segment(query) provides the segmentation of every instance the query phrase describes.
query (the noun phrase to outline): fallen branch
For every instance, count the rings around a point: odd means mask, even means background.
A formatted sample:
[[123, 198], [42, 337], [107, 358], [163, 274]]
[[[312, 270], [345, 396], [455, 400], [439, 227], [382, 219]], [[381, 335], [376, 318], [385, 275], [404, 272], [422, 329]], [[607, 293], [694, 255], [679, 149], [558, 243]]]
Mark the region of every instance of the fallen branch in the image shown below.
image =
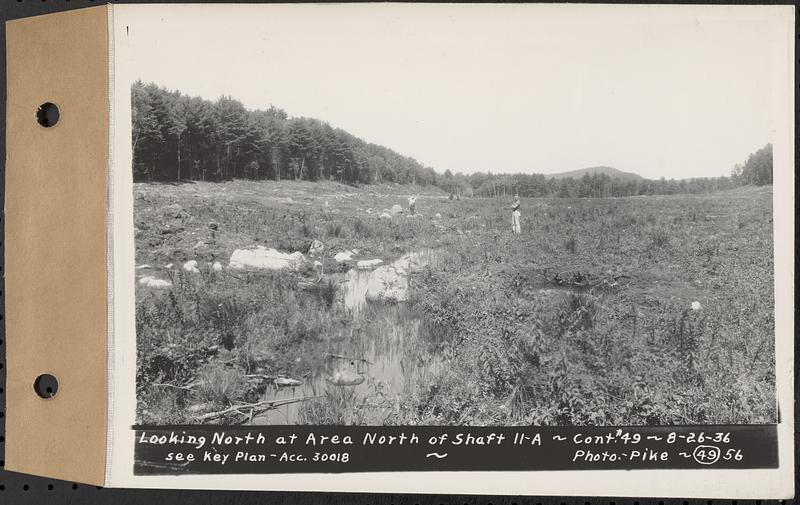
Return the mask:
[[240, 411], [240, 409], [252, 409], [251, 416], [255, 413], [290, 404], [315, 399], [324, 397], [322, 396], [310, 396], [308, 397], [303, 397], [280, 399], [265, 401], [249, 404], [242, 404], [234, 405], [221, 411], [213, 412], [201, 415], [195, 417], [199, 421], [206, 421], [216, 419], [232, 413], [237, 413], [246, 417], [247, 415]]
[[182, 386], [176, 385], [168, 383], [154, 383], [150, 385], [160, 387], [168, 387], [177, 389], [188, 390], [192, 390], [196, 387], [200, 386], [204, 384], [203, 382], [198, 382]]
[[260, 374], [245, 374], [244, 377], [247, 378], [259, 378], [263, 380], [273, 381], [279, 377], [277, 376], [272, 376]]

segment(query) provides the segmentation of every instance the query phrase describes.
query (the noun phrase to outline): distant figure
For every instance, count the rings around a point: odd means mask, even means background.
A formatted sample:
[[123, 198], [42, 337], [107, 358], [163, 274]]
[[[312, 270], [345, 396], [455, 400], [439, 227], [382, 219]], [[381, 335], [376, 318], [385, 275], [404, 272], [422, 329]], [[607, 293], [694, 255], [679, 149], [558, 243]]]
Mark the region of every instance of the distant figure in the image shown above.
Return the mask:
[[410, 215], [414, 215], [415, 213], [415, 209], [416, 197], [412, 196], [408, 196], [409, 211]]
[[453, 201], [455, 196], [453, 191], [451, 191], [449, 196], [449, 200]]
[[521, 205], [518, 194], [515, 194], [515, 200], [511, 206], [512, 210], [512, 224], [513, 232], [517, 234], [521, 233], [520, 217], [521, 215], [519, 209]]

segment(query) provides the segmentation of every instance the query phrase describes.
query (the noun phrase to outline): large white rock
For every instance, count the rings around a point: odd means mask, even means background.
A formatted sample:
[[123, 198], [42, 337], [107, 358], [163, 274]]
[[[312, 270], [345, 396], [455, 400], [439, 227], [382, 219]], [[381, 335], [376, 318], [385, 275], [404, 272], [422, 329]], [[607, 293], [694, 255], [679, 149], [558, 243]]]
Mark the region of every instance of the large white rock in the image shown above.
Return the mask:
[[231, 256], [229, 263], [229, 268], [236, 269], [254, 268], [261, 269], [271, 269], [275, 270], [284, 269], [290, 269], [295, 270], [301, 266], [305, 259], [302, 253], [296, 252], [289, 254], [280, 252], [274, 249], [260, 246], [254, 249], [236, 249]]
[[394, 216], [396, 216], [403, 213], [404, 212], [402, 207], [398, 204], [394, 204], [391, 208], [390, 213]]
[[380, 259], [373, 259], [371, 260], [364, 260], [358, 261], [356, 265], [358, 269], [359, 268], [366, 268], [364, 269], [372, 268], [376, 267], [382, 264], [384, 262]]
[[353, 251], [348, 250], [338, 253], [334, 256], [334, 260], [340, 263], [351, 261], [353, 255]]
[[218, 261], [214, 261], [212, 265], [212, 268], [213, 270], [218, 272], [222, 270], [223, 268], [220, 262]]
[[191, 273], [200, 273], [199, 269], [197, 267], [197, 261], [195, 260], [190, 260], [183, 265], [183, 269], [188, 272]]
[[154, 277], [150, 276], [146, 276], [139, 279], [139, 284], [146, 287], [156, 288], [158, 289], [171, 287], [172, 285], [169, 281], [158, 279]]

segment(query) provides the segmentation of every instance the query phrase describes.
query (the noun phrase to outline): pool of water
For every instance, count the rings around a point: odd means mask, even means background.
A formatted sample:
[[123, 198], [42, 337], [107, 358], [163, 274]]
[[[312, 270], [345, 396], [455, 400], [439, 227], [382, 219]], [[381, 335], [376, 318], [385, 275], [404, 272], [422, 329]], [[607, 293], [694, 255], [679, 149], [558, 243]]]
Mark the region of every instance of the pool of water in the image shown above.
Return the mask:
[[[422, 318], [403, 302], [377, 302], [369, 300], [367, 294], [375, 291], [375, 277], [377, 269], [359, 269], [355, 268], [342, 275], [342, 300], [346, 308], [352, 311], [354, 318], [348, 333], [328, 340], [315, 358], [317, 362], [313, 371], [298, 387], [267, 387], [262, 400], [322, 397], [308, 401], [341, 401], [347, 403], [345, 410], [352, 410], [350, 422], [380, 426], [396, 407], [398, 398], [411, 394], [441, 368], [441, 359], [425, 339]], [[252, 424], [299, 424], [312, 421], [303, 417], [304, 402], [296, 402], [266, 411], [253, 419]], [[386, 267], [395, 269], [402, 274], [408, 290], [413, 289], [413, 275], [436, 258], [429, 252], [407, 254]]]

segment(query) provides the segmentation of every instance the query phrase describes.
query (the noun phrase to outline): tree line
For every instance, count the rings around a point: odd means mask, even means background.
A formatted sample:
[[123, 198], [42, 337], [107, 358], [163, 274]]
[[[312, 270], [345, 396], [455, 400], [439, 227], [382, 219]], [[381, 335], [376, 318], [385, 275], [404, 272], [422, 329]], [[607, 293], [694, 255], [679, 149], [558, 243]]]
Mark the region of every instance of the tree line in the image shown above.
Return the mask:
[[714, 192], [735, 187], [735, 182], [732, 178], [723, 176], [711, 178], [671, 179], [634, 179], [613, 177], [602, 173], [586, 174], [579, 178], [568, 177], [564, 178], [547, 177], [541, 174], [506, 174], [474, 173], [469, 175], [446, 175], [439, 179], [439, 185], [446, 190], [465, 196], [495, 197], [517, 194], [524, 197], [579, 198], [589, 197], [596, 198], [648, 195], [695, 194]]
[[749, 155], [748, 159], [742, 164], [735, 165], [731, 177], [735, 185], [765, 185], [773, 183], [773, 147], [771, 143]]
[[291, 117], [284, 111], [273, 106], [266, 110], [248, 110], [238, 101], [227, 95], [211, 101], [137, 81], [132, 86], [132, 129], [134, 178], [138, 181], [158, 181], [256, 179], [336, 180], [345, 183], [376, 183], [384, 181], [425, 185], [436, 183], [436, 174], [433, 169], [383, 146], [366, 142], [345, 131], [313, 118]]
[[706, 193], [748, 184], [772, 184], [772, 148], [771, 143], [753, 154], [742, 164], [735, 166], [730, 177], [680, 179], [624, 179], [596, 173], [578, 178], [554, 178], [539, 174], [510, 174], [437, 172], [414, 159], [382, 146], [368, 142], [318, 119], [289, 116], [284, 110], [271, 106], [266, 110], [248, 110], [240, 101], [225, 95], [214, 101], [190, 96], [154, 84], [137, 81], [132, 85], [132, 133], [134, 181], [230, 180], [235, 178], [258, 180], [334, 180], [349, 184], [397, 183], [401, 184], [434, 185], [455, 196], [508, 196], [516, 193], [524, 197], [611, 197], [689, 193]]

